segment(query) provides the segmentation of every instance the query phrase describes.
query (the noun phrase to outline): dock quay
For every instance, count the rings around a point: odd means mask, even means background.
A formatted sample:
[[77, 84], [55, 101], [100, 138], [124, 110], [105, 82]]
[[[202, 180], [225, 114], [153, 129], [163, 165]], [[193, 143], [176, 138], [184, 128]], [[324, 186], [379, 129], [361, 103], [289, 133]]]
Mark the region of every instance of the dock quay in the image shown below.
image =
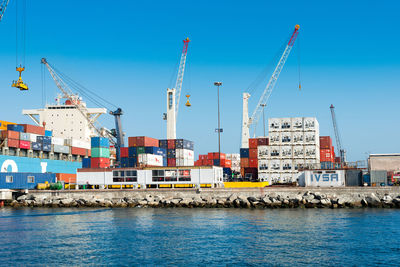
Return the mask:
[[14, 199], [5, 201], [5, 207], [50, 207], [54, 208], [63, 207], [144, 207], [160, 208], [169, 207], [204, 208], [364, 208], [368, 207], [391, 208], [400, 208], [400, 187], [354, 187], [332, 188], [310, 188], [288, 187], [268, 187], [266, 188], [217, 188], [191, 189], [139, 189], [91, 190], [30, 190], [25, 194], [14, 195]]

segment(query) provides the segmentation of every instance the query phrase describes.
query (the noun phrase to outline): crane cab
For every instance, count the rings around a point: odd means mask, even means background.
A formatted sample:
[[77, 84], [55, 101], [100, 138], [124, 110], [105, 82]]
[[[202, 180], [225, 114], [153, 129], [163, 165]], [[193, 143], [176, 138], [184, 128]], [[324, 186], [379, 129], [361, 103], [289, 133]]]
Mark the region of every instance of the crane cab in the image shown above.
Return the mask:
[[24, 91], [29, 90], [28, 86], [23, 82], [21, 75], [22, 71], [26, 70], [25, 69], [24, 67], [17, 67], [16, 70], [17, 71], [19, 72], [19, 77], [17, 81], [13, 81], [12, 86], [13, 87], [20, 89], [20, 91]]

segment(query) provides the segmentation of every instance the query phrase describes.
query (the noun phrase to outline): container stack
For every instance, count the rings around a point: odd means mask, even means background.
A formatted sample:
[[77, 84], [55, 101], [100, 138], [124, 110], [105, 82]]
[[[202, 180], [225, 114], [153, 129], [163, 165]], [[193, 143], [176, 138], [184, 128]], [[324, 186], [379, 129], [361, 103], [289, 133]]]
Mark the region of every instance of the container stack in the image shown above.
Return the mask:
[[330, 136], [321, 136], [320, 139], [320, 159], [321, 169], [335, 169], [335, 157], [334, 148], [332, 145], [332, 140]]
[[232, 171], [237, 172], [235, 173], [240, 173], [240, 154], [238, 153], [235, 153], [231, 154], [226, 154], [226, 159], [228, 160], [228, 164], [230, 159], [230, 163]]
[[[108, 138], [102, 137], [92, 137], [91, 140], [91, 157], [90, 164], [91, 168], [106, 168], [110, 167], [110, 155], [109, 142]], [[74, 147], [71, 148], [74, 149]]]
[[129, 167], [140, 167], [163, 166], [167, 166], [167, 150], [159, 146], [159, 140], [150, 137], [142, 136], [135, 137], [128, 137], [128, 148], [121, 148], [121, 163], [120, 167], [126, 168]]
[[[233, 154], [228, 154], [222, 153], [220, 154], [217, 152], [211, 152], [206, 155], [199, 155], [199, 159], [195, 162], [195, 166], [219, 166], [227, 169], [231, 169], [232, 165], [232, 161], [231, 156]], [[228, 156], [228, 155], [229, 155], [229, 159]]]
[[[319, 167], [320, 157], [319, 130], [319, 125], [316, 118], [311, 118], [297, 117], [295, 118], [273, 118], [269, 119], [269, 144], [265, 146], [258, 146], [258, 176], [260, 181], [267, 181], [272, 184], [277, 183], [290, 183], [296, 181], [299, 169], [311, 169]], [[251, 144], [250, 139], [248, 144]]]
[[263, 156], [259, 157], [258, 149], [264, 151], [269, 144], [269, 139], [266, 137], [260, 137], [256, 138], [249, 138], [249, 148], [242, 148], [240, 151], [240, 165], [241, 169], [240, 170], [242, 177], [246, 177], [254, 179], [258, 179], [258, 173], [259, 163], [263, 164]]
[[159, 144], [161, 148], [167, 149], [167, 161], [165, 166], [169, 166], [173, 167], [178, 166], [194, 166], [194, 142], [189, 140], [181, 139], [170, 139], [166, 140], [160, 140]]

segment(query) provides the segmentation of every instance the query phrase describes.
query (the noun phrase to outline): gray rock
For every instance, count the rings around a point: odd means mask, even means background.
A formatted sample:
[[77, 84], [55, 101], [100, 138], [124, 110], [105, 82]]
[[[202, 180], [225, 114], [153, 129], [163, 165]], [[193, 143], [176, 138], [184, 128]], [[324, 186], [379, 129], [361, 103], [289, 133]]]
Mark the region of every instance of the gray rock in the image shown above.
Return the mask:
[[277, 198], [277, 194], [274, 192], [272, 192], [267, 195], [271, 198]]
[[72, 198], [68, 198], [67, 199], [63, 199], [59, 202], [63, 205], [70, 205], [74, 200]]
[[142, 206], [149, 204], [148, 203], [148, 201], [146, 200], [142, 200], [138, 201], [138, 204]]
[[391, 203], [393, 199], [391, 199], [393, 198], [389, 196], [391, 195], [386, 195], [382, 198], [383, 202], [387, 203]]
[[314, 195], [310, 194], [306, 195], [304, 195], [303, 198], [304, 200], [309, 201], [313, 200], [315, 198]]
[[373, 193], [370, 194], [370, 195], [365, 198], [365, 199], [369, 204], [374, 205], [380, 204], [380, 199]]
[[181, 203], [179, 202], [183, 199], [179, 198], [174, 198], [170, 200], [171, 203], [175, 205], [177, 205], [179, 203]]
[[22, 195], [17, 198], [18, 201], [25, 200], [27, 199], [27, 195]]
[[330, 199], [324, 198], [320, 200], [321, 204], [325, 206], [331, 205], [331, 203]]
[[322, 202], [318, 199], [313, 199], [309, 202], [313, 204], [318, 204]]
[[263, 202], [267, 204], [271, 204], [272, 202], [269, 197], [264, 197], [262, 200]]

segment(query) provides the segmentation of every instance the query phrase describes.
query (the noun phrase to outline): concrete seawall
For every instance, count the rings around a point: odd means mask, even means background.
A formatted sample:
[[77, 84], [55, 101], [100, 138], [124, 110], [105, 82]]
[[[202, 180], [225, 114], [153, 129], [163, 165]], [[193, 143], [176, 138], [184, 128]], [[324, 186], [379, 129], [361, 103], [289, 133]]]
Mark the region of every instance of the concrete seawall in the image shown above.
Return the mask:
[[400, 187], [362, 187], [328, 188], [269, 187], [267, 188], [249, 188], [227, 189], [223, 188], [207, 189], [150, 189], [128, 190], [66, 190], [62, 191], [42, 190], [32, 190], [27, 194], [20, 196], [15, 200], [7, 202], [6, 206], [17, 207], [25, 206], [32, 207], [186, 207], [193, 208], [197, 207], [242, 208], [318, 208], [373, 207], [400, 208]]

